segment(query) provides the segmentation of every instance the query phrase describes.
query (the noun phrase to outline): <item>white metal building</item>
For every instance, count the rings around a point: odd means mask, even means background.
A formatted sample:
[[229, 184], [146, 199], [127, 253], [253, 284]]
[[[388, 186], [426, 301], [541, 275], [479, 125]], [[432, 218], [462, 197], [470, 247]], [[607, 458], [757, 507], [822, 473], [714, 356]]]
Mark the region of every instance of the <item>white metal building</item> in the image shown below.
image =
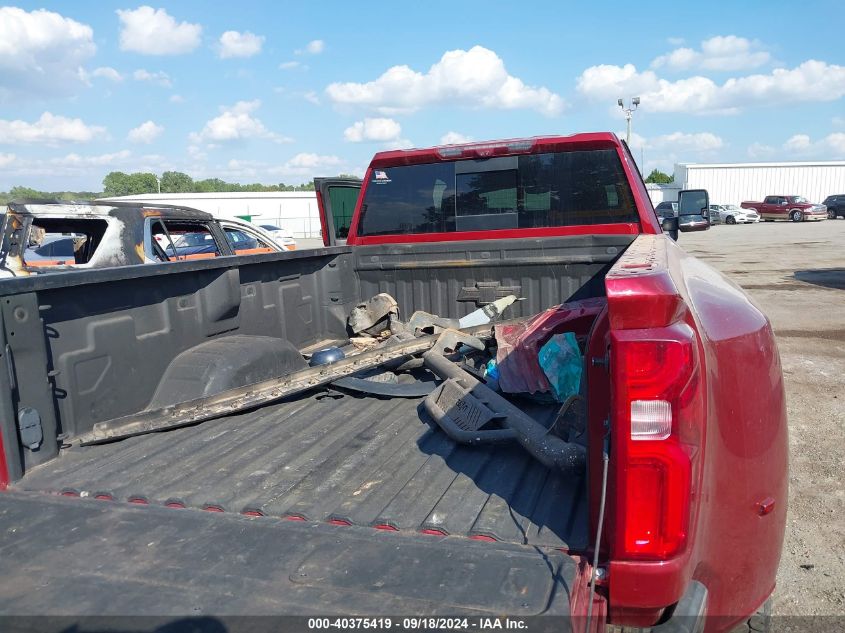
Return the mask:
[[320, 220], [315, 191], [295, 191], [293, 192], [255, 192], [145, 194], [104, 199], [111, 200], [156, 202], [166, 204], [183, 205], [210, 213], [219, 218], [244, 218], [256, 224], [272, 224], [291, 231], [295, 238], [315, 238], [320, 236]]
[[678, 193], [681, 187], [673, 183], [668, 184], [646, 183], [646, 187], [649, 196], [654, 206], [657, 206], [660, 202], [667, 201], [676, 201], [678, 198]]
[[845, 193], [845, 161], [817, 161], [811, 162], [734, 163], [712, 164], [683, 163], [674, 165], [674, 185], [680, 189], [703, 188], [708, 190], [711, 202], [717, 204], [738, 204], [746, 200], [762, 201], [766, 195], [800, 195], [820, 204], [828, 195]]

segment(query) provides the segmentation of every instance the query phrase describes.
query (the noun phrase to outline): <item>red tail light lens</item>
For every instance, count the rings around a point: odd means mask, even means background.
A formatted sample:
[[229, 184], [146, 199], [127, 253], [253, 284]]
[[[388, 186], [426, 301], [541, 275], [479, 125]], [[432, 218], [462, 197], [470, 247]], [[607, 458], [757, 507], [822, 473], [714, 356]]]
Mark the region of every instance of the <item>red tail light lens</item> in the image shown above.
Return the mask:
[[614, 375], [614, 425], [611, 439], [614, 453], [616, 502], [615, 507], [616, 525], [613, 557], [619, 559], [643, 559], [664, 560], [681, 552], [686, 544], [691, 503], [694, 445], [698, 444], [703, 420], [699, 410], [697, 357], [694, 334], [685, 324], [649, 330], [625, 330], [612, 333], [611, 355]]

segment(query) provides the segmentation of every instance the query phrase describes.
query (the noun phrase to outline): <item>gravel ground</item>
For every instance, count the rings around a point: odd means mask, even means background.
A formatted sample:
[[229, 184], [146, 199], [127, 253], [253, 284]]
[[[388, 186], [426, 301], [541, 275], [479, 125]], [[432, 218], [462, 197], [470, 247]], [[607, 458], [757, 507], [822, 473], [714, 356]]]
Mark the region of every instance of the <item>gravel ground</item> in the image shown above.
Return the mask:
[[762, 223], [754, 225], [716, 226], [707, 232], [681, 234], [679, 242], [689, 252], [709, 263], [745, 289], [771, 320], [777, 339], [786, 381], [790, 436], [790, 487], [787, 534], [779, 570], [773, 613], [786, 616], [845, 615], [845, 466], [842, 461], [845, 444], [845, 252], [845, 220], [828, 220], [814, 223]]

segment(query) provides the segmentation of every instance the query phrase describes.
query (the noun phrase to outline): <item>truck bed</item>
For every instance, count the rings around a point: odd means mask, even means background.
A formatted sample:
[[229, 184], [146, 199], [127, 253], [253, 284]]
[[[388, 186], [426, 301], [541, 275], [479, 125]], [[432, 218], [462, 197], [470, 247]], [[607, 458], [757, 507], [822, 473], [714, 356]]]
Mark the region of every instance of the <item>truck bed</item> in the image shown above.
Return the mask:
[[[517, 445], [473, 447], [456, 445], [428, 418], [417, 399], [381, 399], [331, 393], [310, 395], [264, 408], [179, 429], [130, 438], [109, 444], [63, 449], [58, 458], [32, 469], [11, 489], [107, 498], [117, 501], [263, 515], [267, 518], [281, 518], [416, 533], [441, 534], [583, 552], [587, 545], [587, 499], [583, 479], [568, 479], [542, 466]], [[529, 410], [540, 420], [554, 415], [554, 408], [536, 406]]]
[[[558, 551], [543, 552], [527, 546], [376, 531], [369, 529], [209, 513], [13, 492], [0, 494], [0, 610], [7, 631], [57, 631], [91, 630], [162, 631], [281, 630], [278, 622], [261, 623], [251, 619], [232, 628], [217, 617], [249, 615], [414, 615], [569, 614], [570, 593], [583, 571], [576, 560]], [[556, 631], [569, 630], [568, 620], [554, 617]], [[306, 630], [306, 621], [291, 624], [286, 630]], [[83, 620], [78, 617], [93, 614], [113, 617]], [[16, 620], [7, 616], [39, 616]], [[138, 620], [138, 615], [157, 617]]]

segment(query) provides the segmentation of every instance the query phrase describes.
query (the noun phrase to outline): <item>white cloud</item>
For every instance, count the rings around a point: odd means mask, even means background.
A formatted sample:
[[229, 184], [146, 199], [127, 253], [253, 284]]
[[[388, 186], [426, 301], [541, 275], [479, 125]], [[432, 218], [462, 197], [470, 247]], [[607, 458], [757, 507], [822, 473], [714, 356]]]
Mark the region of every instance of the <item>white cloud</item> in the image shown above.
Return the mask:
[[185, 22], [179, 23], [163, 9], [154, 9], [148, 6], [142, 6], [134, 10], [116, 10], [121, 23], [120, 40], [120, 49], [147, 55], [175, 55], [188, 53], [196, 49], [201, 43], [202, 25]]
[[321, 53], [324, 51], [325, 45], [324, 41], [318, 39], [311, 41], [306, 45], [304, 49], [298, 49], [294, 51], [296, 55], [301, 55], [305, 54], [316, 55]]
[[675, 132], [654, 137], [648, 140], [648, 146], [655, 148], [671, 148], [676, 151], [713, 151], [723, 148], [725, 144], [722, 138], [710, 132], [690, 133]]
[[397, 138], [397, 139], [386, 142], [383, 144], [383, 148], [387, 150], [401, 150], [410, 149], [414, 147], [414, 143], [408, 139], [402, 138]]
[[150, 72], [144, 69], [134, 70], [133, 77], [136, 81], [147, 81], [163, 87], [171, 87], [172, 83], [168, 74], [162, 71]]
[[344, 131], [344, 138], [348, 141], [352, 142], [371, 141], [377, 141], [384, 142], [397, 140], [401, 134], [401, 125], [393, 119], [387, 118], [366, 118], [362, 121], [356, 122]]
[[221, 114], [207, 122], [199, 133], [192, 133], [189, 138], [192, 144], [240, 141], [250, 139], [267, 139], [278, 143], [291, 142], [289, 138], [279, 135], [268, 130], [260, 120], [252, 115], [261, 105], [261, 100], [241, 101], [230, 107], [221, 107]]
[[470, 142], [474, 140], [472, 137], [453, 131], [449, 131], [441, 137], [440, 144], [444, 145], [453, 144], [461, 144]]
[[810, 137], [805, 134], [796, 134], [788, 139], [783, 146], [784, 149], [790, 151], [796, 151], [800, 152], [808, 149], [811, 145]]
[[320, 105], [320, 101], [318, 95], [313, 91], [308, 91], [302, 95], [305, 100], [315, 105]]
[[789, 158], [840, 159], [845, 158], [845, 133], [839, 132], [834, 132], [816, 141], [812, 140], [808, 134], [796, 134], [789, 138], [783, 145], [783, 150], [789, 153]]
[[834, 116], [831, 121], [832, 125], [835, 127], [845, 127], [845, 117], [839, 116]]
[[220, 58], [244, 58], [251, 57], [260, 53], [265, 37], [254, 34], [248, 31], [242, 33], [235, 31], [225, 31], [219, 39], [218, 54]]
[[344, 170], [340, 167], [346, 163], [336, 155], [322, 155], [315, 153], [302, 152], [297, 154], [281, 165], [267, 166], [265, 170], [269, 176], [278, 177], [302, 177], [311, 178], [316, 175], [324, 175], [328, 173], [336, 173]]
[[151, 143], [163, 133], [164, 127], [155, 123], [151, 120], [148, 120], [137, 127], [132, 129], [128, 134], [128, 140], [134, 143], [143, 143], [147, 144]]
[[97, 52], [91, 27], [56, 13], [42, 9], [28, 12], [16, 7], [0, 7], [0, 101], [33, 97], [70, 95], [77, 88], [86, 83], [86, 75], [82, 65]]
[[69, 118], [44, 112], [36, 122], [32, 123], [20, 120], [0, 120], [0, 143], [7, 144], [36, 144], [40, 143], [53, 145], [63, 142], [87, 142], [105, 134], [105, 128], [98, 126], [90, 126], [86, 124], [79, 118]]
[[685, 40], [684, 38], [678, 37], [670, 37], [665, 41], [671, 45], [675, 46], [679, 46], [683, 44], [684, 44]]
[[100, 77], [108, 79], [115, 82], [119, 82], [123, 81], [123, 77], [118, 71], [111, 67], [99, 67], [90, 73], [92, 77]]
[[333, 155], [319, 155], [315, 153], [299, 153], [285, 163], [285, 166], [291, 169], [312, 169], [322, 167], [336, 166], [342, 164], [343, 161], [338, 157]]
[[14, 163], [16, 159], [16, 155], [9, 153], [0, 153], [0, 167], [6, 167]]
[[727, 79], [722, 85], [702, 76], [695, 76], [672, 82], [658, 77], [653, 70], [639, 72], [632, 63], [624, 66], [604, 65], [595, 66], [585, 69], [577, 81], [577, 90], [589, 99], [613, 102], [621, 95], [636, 95], [642, 98], [642, 107], [654, 112], [679, 112], [721, 114], [731, 114], [751, 105], [779, 105], [790, 102], [813, 101], [833, 101], [845, 95], [845, 67], [809, 59], [793, 69], [778, 68], [765, 75], [759, 74]]
[[84, 156], [74, 153], [70, 153], [63, 157], [55, 158], [49, 160], [50, 165], [61, 167], [88, 167], [112, 165], [127, 160], [131, 155], [130, 150], [123, 150], [118, 152], [91, 156]]
[[183, 103], [185, 98], [178, 94], [174, 94], [169, 97], [169, 101], [173, 103]]
[[187, 147], [187, 152], [190, 157], [195, 160], [205, 160], [207, 157], [207, 153], [203, 151], [198, 145], [192, 144]]
[[[632, 133], [630, 147], [635, 158], [639, 165], [642, 155], [645, 159], [645, 165], [640, 164], [643, 173], [649, 173], [654, 167], [670, 174], [675, 163], [706, 158], [711, 158], [717, 155], [719, 150], [724, 148], [726, 144], [722, 138], [710, 132], [700, 132], [690, 133], [677, 131], [672, 133], [650, 137], [645, 137], [636, 133]], [[624, 133], [618, 132], [619, 137], [624, 137]]]
[[291, 70], [300, 67], [300, 62], [296, 61], [289, 61], [280, 63], [279, 68], [282, 70]]
[[666, 67], [672, 70], [687, 70], [695, 68], [707, 70], [722, 71], [732, 71], [756, 68], [769, 62], [771, 58], [769, 53], [760, 49], [761, 43], [732, 35], [726, 36], [715, 36], [702, 42], [700, 51], [686, 47], [676, 49], [669, 53], [658, 57], [650, 64], [654, 68]]
[[750, 158], [756, 159], [770, 157], [776, 152], [775, 148], [769, 145], [757, 142], [753, 142], [747, 149], [747, 153]]
[[416, 71], [405, 65], [391, 67], [375, 80], [365, 83], [332, 83], [325, 90], [334, 103], [367, 106], [387, 114], [405, 111], [413, 111], [425, 106], [445, 103], [498, 109], [532, 109], [547, 115], [558, 115], [566, 105], [563, 99], [546, 88], [528, 86], [522, 80], [508, 74], [503, 61], [495, 52], [480, 46], [476, 46], [468, 51], [462, 50], [448, 51], [424, 73]]

